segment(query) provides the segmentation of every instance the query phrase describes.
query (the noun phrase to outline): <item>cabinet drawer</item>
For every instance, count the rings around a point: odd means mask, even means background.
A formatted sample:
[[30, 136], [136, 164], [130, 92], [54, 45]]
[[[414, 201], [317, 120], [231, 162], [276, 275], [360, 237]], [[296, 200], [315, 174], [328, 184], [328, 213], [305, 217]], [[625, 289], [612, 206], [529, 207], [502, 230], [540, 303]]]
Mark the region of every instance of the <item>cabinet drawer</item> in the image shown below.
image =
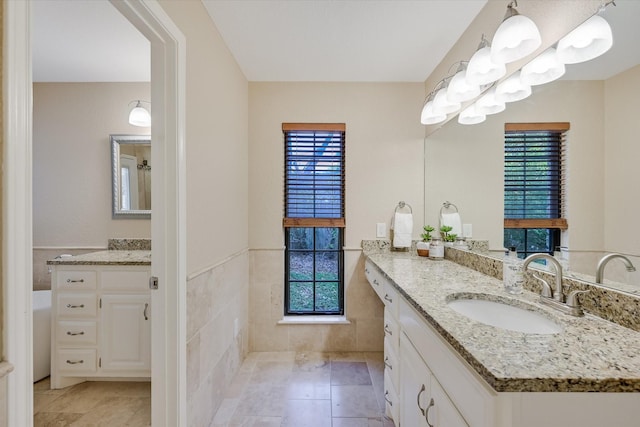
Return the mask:
[[56, 276], [57, 288], [61, 290], [71, 290], [69, 289], [78, 290], [92, 290], [96, 289], [97, 279], [97, 272], [89, 270], [69, 271], [62, 270], [57, 272]]
[[398, 318], [398, 308], [399, 294], [395, 288], [388, 280], [384, 280], [384, 291], [382, 299], [385, 304], [385, 306], [390, 312], [394, 318]]
[[398, 353], [388, 339], [385, 336], [384, 343], [384, 356], [385, 372], [389, 371], [388, 372], [393, 384], [394, 384], [396, 390], [400, 390], [400, 366], [398, 357]]
[[384, 328], [385, 340], [388, 340], [390, 344], [397, 353], [399, 346], [399, 338], [400, 328], [399, 324], [394, 316], [392, 316], [388, 309], [389, 308], [385, 308], [384, 317]]
[[395, 388], [386, 370], [384, 376], [384, 388], [385, 410], [385, 414], [393, 419], [395, 424], [399, 425], [400, 402]]
[[57, 353], [57, 368], [59, 372], [67, 373], [71, 373], [75, 375], [84, 374], [91, 374], [96, 372], [97, 362], [97, 353], [95, 349], [60, 349]]
[[149, 287], [148, 283], [150, 275], [149, 269], [108, 270], [101, 272], [101, 289], [111, 291], [130, 291], [138, 293], [143, 292], [149, 292]]
[[95, 293], [88, 294], [71, 293], [67, 294], [59, 294], [57, 300], [57, 313], [59, 317], [95, 317], [97, 312], [97, 298]]
[[86, 321], [87, 322], [75, 321], [57, 321], [56, 336], [58, 344], [74, 344], [95, 345], [97, 342], [97, 327], [96, 322]]
[[384, 281], [381, 275], [377, 269], [370, 260], [365, 261], [365, 275], [368, 281], [380, 299], [382, 300], [384, 293]]

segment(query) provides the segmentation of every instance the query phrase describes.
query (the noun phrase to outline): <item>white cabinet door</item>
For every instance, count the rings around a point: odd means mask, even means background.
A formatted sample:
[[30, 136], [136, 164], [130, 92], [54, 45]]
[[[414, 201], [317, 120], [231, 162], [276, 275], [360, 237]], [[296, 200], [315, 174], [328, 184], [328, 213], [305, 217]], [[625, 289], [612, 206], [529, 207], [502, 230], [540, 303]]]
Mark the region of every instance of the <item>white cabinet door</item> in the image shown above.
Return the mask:
[[428, 427], [426, 416], [426, 411], [428, 407], [431, 393], [430, 381], [431, 377], [431, 373], [418, 354], [406, 336], [401, 333], [400, 344], [400, 375], [401, 379], [400, 384], [401, 389], [400, 394], [400, 422], [402, 426], [419, 427]]
[[150, 315], [151, 311], [149, 295], [103, 295], [101, 304], [101, 370], [115, 373], [121, 372], [125, 375], [131, 375], [138, 372], [140, 376], [150, 375], [151, 322]]
[[433, 400], [433, 405], [430, 411], [428, 419], [433, 427], [469, 427], [464, 419], [435, 378], [431, 377], [431, 396]]

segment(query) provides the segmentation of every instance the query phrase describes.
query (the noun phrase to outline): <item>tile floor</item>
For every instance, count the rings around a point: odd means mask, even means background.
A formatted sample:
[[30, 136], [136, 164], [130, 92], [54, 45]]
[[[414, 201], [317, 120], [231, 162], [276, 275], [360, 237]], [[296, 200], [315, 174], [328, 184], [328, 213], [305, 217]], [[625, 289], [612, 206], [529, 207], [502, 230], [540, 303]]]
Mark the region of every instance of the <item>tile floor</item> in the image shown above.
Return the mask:
[[[349, 353], [270, 352], [249, 354], [231, 385], [225, 393], [223, 401], [210, 427], [394, 427], [393, 422], [384, 416], [383, 374], [384, 366], [382, 352]], [[118, 382], [88, 382], [58, 390], [50, 390], [48, 378], [34, 384], [34, 426], [150, 426], [150, 383]]]
[[393, 422], [384, 416], [383, 371], [384, 373], [383, 352], [349, 353], [278, 352], [274, 353], [250, 353], [225, 396], [211, 427], [253, 426], [276, 427], [394, 427]]
[[61, 389], [51, 390], [48, 377], [34, 384], [34, 427], [91, 426], [149, 426], [151, 422], [151, 388], [149, 382], [86, 382]]

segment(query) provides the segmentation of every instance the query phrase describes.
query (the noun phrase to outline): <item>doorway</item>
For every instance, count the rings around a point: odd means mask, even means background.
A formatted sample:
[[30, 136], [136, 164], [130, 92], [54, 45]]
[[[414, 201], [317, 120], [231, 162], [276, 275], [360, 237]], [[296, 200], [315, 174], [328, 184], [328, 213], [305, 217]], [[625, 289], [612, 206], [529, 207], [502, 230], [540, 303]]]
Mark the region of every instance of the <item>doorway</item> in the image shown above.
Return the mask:
[[[152, 156], [160, 166], [155, 168], [156, 184], [153, 189], [152, 233], [154, 248], [152, 255], [152, 274], [157, 277], [161, 287], [152, 293], [152, 317], [156, 320], [152, 326], [152, 424], [157, 426], [186, 424], [186, 331], [185, 212], [184, 105], [186, 57], [184, 36], [155, 0], [123, 0], [111, 2], [151, 43], [152, 57], [151, 95], [154, 100]], [[3, 174], [3, 309], [4, 353], [8, 362], [14, 364], [14, 371], [8, 376], [7, 425], [32, 425], [33, 418], [31, 286], [23, 284], [32, 283], [32, 223], [33, 201], [31, 184], [32, 170], [31, 152], [32, 148], [32, 95], [30, 12], [32, 0], [21, 2], [5, 2], [3, 28], [5, 44], [3, 67], [3, 95], [5, 107], [3, 156], [5, 167]]]

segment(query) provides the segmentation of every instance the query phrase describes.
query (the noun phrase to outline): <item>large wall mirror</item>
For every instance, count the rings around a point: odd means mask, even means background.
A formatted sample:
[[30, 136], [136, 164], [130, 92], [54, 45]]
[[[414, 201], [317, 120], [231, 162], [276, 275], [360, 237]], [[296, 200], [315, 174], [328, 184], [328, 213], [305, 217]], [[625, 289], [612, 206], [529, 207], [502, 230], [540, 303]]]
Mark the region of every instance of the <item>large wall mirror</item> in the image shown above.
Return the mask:
[[151, 215], [151, 136], [139, 135], [110, 135], [112, 162], [112, 192], [113, 218], [134, 218], [149, 219]]
[[[640, 2], [621, 0], [616, 7], [609, 6], [603, 16], [611, 23], [614, 39], [614, 48], [592, 63], [568, 65], [564, 79], [534, 88], [533, 96], [523, 101], [508, 104], [504, 112], [486, 117], [486, 122], [466, 127], [452, 120], [426, 139], [425, 182], [426, 224], [437, 224], [439, 209], [444, 201], [449, 200], [458, 206], [464, 223], [473, 223], [473, 238], [488, 240], [493, 253], [500, 257], [503, 245], [504, 131], [505, 123], [569, 122], [566, 200], [566, 216], [569, 226], [562, 239], [562, 247], [567, 261], [565, 275], [595, 282], [598, 261], [607, 253], [617, 252], [624, 255], [632, 261], [638, 271], [629, 272], [621, 259], [607, 263], [602, 285], [640, 295], [640, 231], [632, 225], [640, 213], [640, 200], [637, 189], [640, 185], [640, 175], [636, 172], [640, 149], [635, 128], [637, 101], [640, 91], [640, 50], [622, 48], [640, 37], [640, 28], [634, 20], [640, 11]], [[613, 73], [595, 78], [595, 62], [618, 66]], [[443, 159], [451, 159], [455, 167], [443, 166]]]

